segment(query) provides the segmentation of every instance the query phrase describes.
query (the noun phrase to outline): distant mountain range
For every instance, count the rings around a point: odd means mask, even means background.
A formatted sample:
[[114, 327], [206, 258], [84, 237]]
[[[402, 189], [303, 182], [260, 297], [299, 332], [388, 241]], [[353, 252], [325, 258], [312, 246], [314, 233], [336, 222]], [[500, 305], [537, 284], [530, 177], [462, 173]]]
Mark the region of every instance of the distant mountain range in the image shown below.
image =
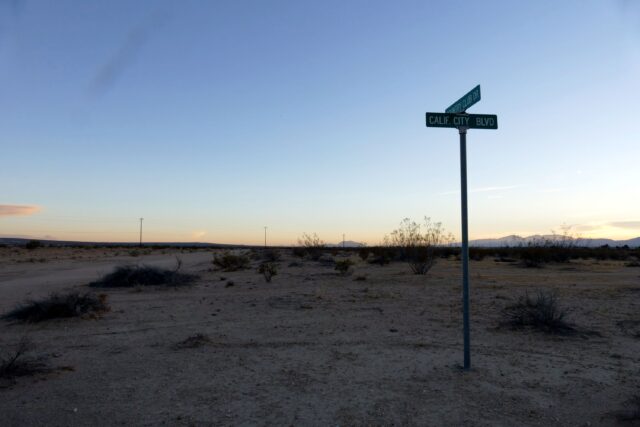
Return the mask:
[[[469, 242], [470, 246], [477, 247], [510, 247], [525, 246], [531, 243], [535, 243], [545, 241], [552, 241], [562, 239], [562, 236], [556, 235], [536, 235], [524, 237], [513, 235], [492, 239], [476, 239]], [[573, 241], [576, 246], [587, 247], [598, 247], [607, 245], [613, 247], [623, 246], [634, 247], [640, 247], [640, 237], [624, 240], [578, 238]], [[241, 245], [212, 243], [190, 242], [143, 242], [144, 246], [200, 247], [219, 248], [259, 248], [263, 245]], [[37, 239], [45, 245], [56, 246], [91, 246], [95, 245], [104, 246], [138, 246], [138, 243], [106, 242], [90, 242], [47, 240]], [[11, 245], [24, 245], [31, 239], [19, 238], [0, 238], [0, 244]], [[344, 242], [344, 246], [348, 248], [354, 248], [367, 246], [363, 243], [349, 240]], [[337, 243], [329, 243], [324, 246], [339, 248], [343, 246], [342, 242]]]
[[[525, 246], [529, 244], [544, 241], [554, 241], [561, 240], [563, 237], [559, 235], [536, 235], [525, 237], [514, 235], [493, 239], [476, 239], [469, 242], [470, 246], [481, 247], [504, 247]], [[577, 238], [572, 241], [576, 246], [587, 247], [598, 247], [607, 245], [613, 247], [619, 246], [640, 247], [640, 237], [625, 240], [601, 239]]]

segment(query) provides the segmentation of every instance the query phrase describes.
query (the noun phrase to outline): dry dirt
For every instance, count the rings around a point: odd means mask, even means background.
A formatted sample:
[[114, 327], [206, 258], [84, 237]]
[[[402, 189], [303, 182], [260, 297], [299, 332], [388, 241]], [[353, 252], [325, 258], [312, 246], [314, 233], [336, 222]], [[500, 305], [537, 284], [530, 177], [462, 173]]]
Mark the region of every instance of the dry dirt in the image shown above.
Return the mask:
[[[549, 426], [618, 425], [616, 415], [633, 396], [640, 395], [640, 270], [617, 262], [582, 261], [530, 270], [488, 259], [471, 263], [472, 371], [461, 371], [462, 349], [460, 263], [454, 259], [440, 260], [427, 276], [412, 275], [407, 265], [398, 262], [384, 267], [363, 263], [354, 254], [354, 274], [344, 277], [317, 262], [303, 261], [301, 266], [290, 265], [295, 259], [287, 253], [279, 263], [279, 272], [269, 284], [256, 272], [258, 260], [247, 270], [228, 273], [212, 270], [212, 251], [149, 251], [133, 257], [123, 249], [0, 249], [0, 315], [26, 299], [68, 289], [88, 290], [85, 284], [110, 271], [116, 264], [139, 263], [170, 267], [180, 255], [184, 271], [202, 276], [192, 288], [106, 290], [112, 310], [97, 319], [64, 319], [29, 325], [0, 321], [0, 351], [5, 354], [27, 334], [39, 356], [46, 357], [53, 370], [0, 384], [0, 424], [4, 426], [165, 425], [528, 425]], [[499, 327], [501, 309], [525, 293], [540, 289], [555, 290], [570, 319], [582, 330], [599, 333], [556, 336]]]

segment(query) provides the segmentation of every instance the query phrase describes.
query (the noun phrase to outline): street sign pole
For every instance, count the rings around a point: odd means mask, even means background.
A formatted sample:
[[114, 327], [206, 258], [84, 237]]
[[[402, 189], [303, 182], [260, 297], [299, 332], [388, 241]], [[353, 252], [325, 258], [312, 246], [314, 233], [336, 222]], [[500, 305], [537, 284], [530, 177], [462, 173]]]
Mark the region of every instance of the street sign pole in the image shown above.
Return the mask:
[[466, 110], [481, 99], [480, 85], [478, 85], [446, 109], [445, 113], [426, 112], [426, 127], [451, 128], [457, 128], [460, 136], [461, 200], [462, 246], [462, 265], [463, 275], [462, 279], [463, 289], [463, 315], [464, 371], [470, 370], [470, 338], [469, 263], [467, 191], [467, 172], [466, 135], [468, 129], [498, 129], [497, 115], [481, 114], [467, 114]]
[[469, 276], [468, 267], [469, 261], [468, 238], [468, 221], [467, 198], [467, 172], [466, 149], [466, 140], [467, 128], [459, 127], [460, 143], [460, 156], [461, 178], [461, 211], [462, 233], [462, 250], [463, 284], [463, 329], [464, 351], [464, 370], [470, 370], [470, 330], [469, 307]]

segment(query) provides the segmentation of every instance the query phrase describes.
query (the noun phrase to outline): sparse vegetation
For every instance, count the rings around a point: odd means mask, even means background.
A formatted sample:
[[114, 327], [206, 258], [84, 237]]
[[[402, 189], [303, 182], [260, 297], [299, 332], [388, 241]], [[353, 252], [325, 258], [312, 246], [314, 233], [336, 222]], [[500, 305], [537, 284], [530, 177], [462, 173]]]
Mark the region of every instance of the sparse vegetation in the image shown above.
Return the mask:
[[385, 237], [385, 245], [395, 249], [402, 260], [406, 261], [414, 274], [424, 275], [432, 268], [436, 261], [437, 257], [435, 252], [435, 248], [452, 240], [452, 236], [445, 234], [441, 223], [433, 223], [428, 217], [424, 217], [424, 233], [421, 225], [407, 218], [401, 222], [399, 228], [393, 231], [390, 236]]
[[569, 334], [575, 332], [575, 328], [565, 321], [566, 311], [559, 307], [557, 297], [551, 292], [539, 291], [534, 299], [527, 294], [519, 299], [517, 303], [506, 307], [503, 311], [503, 324], [507, 325], [515, 329], [522, 329], [527, 328], [551, 334]]
[[304, 251], [304, 255], [308, 257], [313, 260], [318, 260], [322, 256], [325, 246], [325, 242], [320, 239], [315, 233], [311, 235], [304, 233], [301, 238], [298, 239], [298, 244]]
[[225, 252], [220, 255], [214, 255], [213, 264], [219, 269], [226, 272], [231, 272], [240, 270], [248, 268], [250, 265], [250, 261], [249, 257], [243, 254], [239, 254], [237, 255], [229, 252]]
[[371, 252], [371, 250], [367, 247], [363, 246], [358, 249], [358, 254], [362, 261], [366, 261], [369, 256]]
[[262, 274], [267, 282], [271, 282], [273, 276], [277, 275], [277, 266], [275, 263], [271, 262], [262, 262], [258, 268], [258, 272]]
[[262, 251], [262, 260], [268, 262], [276, 262], [280, 261], [281, 257], [281, 252], [276, 249], [266, 249]]
[[16, 346], [5, 354], [0, 355], [0, 379], [8, 380], [12, 380], [17, 377], [31, 375], [49, 370], [46, 364], [42, 358], [37, 358], [29, 354], [33, 347], [32, 343], [24, 336]]
[[96, 295], [89, 293], [82, 294], [77, 292], [72, 292], [67, 294], [52, 294], [48, 297], [37, 301], [33, 299], [22, 304], [3, 316], [5, 320], [13, 320], [34, 323], [59, 318], [81, 317], [88, 316], [95, 316], [110, 309], [106, 302], [107, 296], [104, 294]]
[[346, 258], [348, 259], [340, 260], [335, 262], [335, 270], [339, 272], [340, 275], [344, 276], [348, 274], [354, 264], [353, 260]]
[[175, 287], [180, 286], [190, 285], [197, 279], [197, 275], [181, 273], [178, 271], [181, 265], [179, 260], [177, 266], [174, 270], [163, 269], [163, 268], [147, 266], [119, 266], [112, 272], [106, 275], [102, 279], [90, 283], [89, 286], [94, 287], [112, 288], [144, 286], [171, 286]]
[[42, 242], [41, 242], [38, 240], [31, 240], [27, 242], [25, 246], [27, 250], [33, 250], [42, 247]]

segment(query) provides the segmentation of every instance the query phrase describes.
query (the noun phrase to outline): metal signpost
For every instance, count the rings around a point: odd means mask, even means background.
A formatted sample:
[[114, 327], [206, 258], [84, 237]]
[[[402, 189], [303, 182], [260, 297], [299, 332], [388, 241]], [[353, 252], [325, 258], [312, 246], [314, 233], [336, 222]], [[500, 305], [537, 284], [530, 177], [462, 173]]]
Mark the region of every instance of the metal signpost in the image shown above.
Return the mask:
[[467, 192], [466, 139], [467, 129], [497, 129], [497, 116], [484, 114], [466, 114], [466, 109], [478, 102], [481, 98], [480, 86], [479, 84], [460, 99], [447, 108], [445, 113], [426, 113], [426, 127], [433, 127], [457, 128], [460, 136], [461, 193], [462, 241], [463, 295], [463, 328], [464, 350], [464, 370], [470, 370], [470, 331], [469, 308], [469, 274], [468, 270], [469, 260], [468, 235]]

